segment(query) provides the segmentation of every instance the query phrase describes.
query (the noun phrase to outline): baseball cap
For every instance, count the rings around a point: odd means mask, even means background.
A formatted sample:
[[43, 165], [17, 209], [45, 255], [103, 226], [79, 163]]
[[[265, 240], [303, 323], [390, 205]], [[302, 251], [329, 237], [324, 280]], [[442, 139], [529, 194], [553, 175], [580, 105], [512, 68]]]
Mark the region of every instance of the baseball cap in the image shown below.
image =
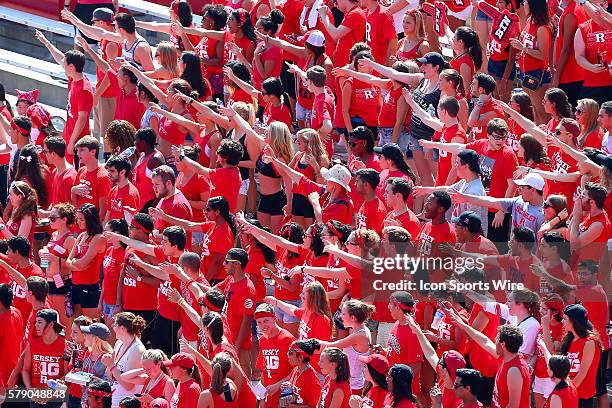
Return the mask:
[[558, 312], [562, 312], [564, 309], [565, 305], [563, 300], [560, 295], [559, 295], [555, 293], [552, 293], [544, 300], [544, 304], [546, 308], [557, 311]]
[[346, 191], [350, 192], [351, 190], [349, 184], [352, 178], [350, 171], [344, 166], [339, 164], [335, 164], [331, 169], [321, 168], [321, 175], [325, 180], [332, 181], [342, 186]]
[[317, 30], [312, 30], [307, 32], [304, 36], [299, 37], [299, 40], [309, 44], [315, 47], [323, 47], [325, 44], [325, 37], [323, 33], [321, 31]]
[[465, 211], [457, 217], [452, 220], [454, 224], [458, 224], [463, 226], [467, 228], [471, 233], [476, 233], [482, 231], [482, 221], [476, 213], [472, 211]]
[[462, 163], [464, 163], [468, 165], [471, 171], [475, 172], [475, 173], [479, 174], [481, 173], [479, 157], [478, 153], [476, 151], [469, 149], [460, 151], [457, 156], [458, 156]]
[[386, 374], [389, 368], [389, 363], [386, 357], [379, 354], [374, 353], [367, 356], [358, 356], [358, 359], [362, 362], [369, 365], [377, 372], [381, 374]]
[[54, 331], [59, 334], [64, 330], [64, 326], [59, 323], [59, 316], [56, 310], [50, 309], [41, 309], [36, 313], [36, 317], [41, 318], [46, 321], [54, 324]]
[[592, 325], [588, 318], [588, 313], [586, 309], [580, 304], [573, 304], [568, 306], [564, 309], [563, 313], [572, 319], [578, 322], [589, 330], [593, 329]]
[[422, 57], [416, 59], [416, 61], [422, 64], [432, 64], [432, 65], [440, 67], [441, 69], [445, 66], [445, 62], [443, 57], [440, 53], [434, 52], [428, 52]]
[[173, 355], [171, 359], [163, 362], [166, 367], [176, 367], [178, 366], [186, 369], [190, 369], [194, 367], [196, 363], [195, 359], [191, 354], [181, 352]]
[[378, 154], [382, 155], [394, 162], [399, 162], [404, 160], [404, 155], [403, 157], [402, 151], [398, 144], [394, 143], [388, 143], [380, 147], [374, 147], [374, 152]]
[[595, 159], [595, 163], [603, 167], [606, 167], [608, 170], [612, 171], [612, 155], [598, 154]]
[[443, 366], [447, 369], [452, 380], [454, 381], [456, 374], [456, 369], [466, 368], [466, 363], [465, 359], [458, 351], [454, 350], [448, 350], [443, 354], [441, 359]]
[[92, 20], [98, 20], [107, 22], [111, 22], [114, 21], [114, 13], [111, 9], [104, 7], [102, 8], [98, 8], [94, 10], [92, 16]]
[[107, 340], [110, 336], [110, 330], [105, 324], [101, 323], [94, 323], [88, 326], [79, 326], [82, 333], [90, 334], [95, 336], [103, 340]]
[[537, 190], [543, 190], [545, 185], [545, 181], [540, 175], [532, 173], [528, 173], [523, 178], [518, 180], [514, 180], [515, 184], [519, 186], [528, 186], [533, 188]]

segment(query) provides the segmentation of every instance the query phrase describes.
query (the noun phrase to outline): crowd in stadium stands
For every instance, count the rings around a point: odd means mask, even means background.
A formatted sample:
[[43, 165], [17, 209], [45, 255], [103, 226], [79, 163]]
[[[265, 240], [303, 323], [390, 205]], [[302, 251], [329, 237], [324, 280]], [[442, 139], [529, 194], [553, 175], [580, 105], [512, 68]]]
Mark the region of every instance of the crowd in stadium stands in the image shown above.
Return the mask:
[[[197, 11], [186, 0], [171, 3], [168, 22], [142, 21], [110, 0], [78, 0], [75, 11], [62, 10], [62, 19], [79, 31], [74, 48], [63, 53], [40, 30], [34, 34], [69, 78], [64, 132], [56, 131], [48, 111], [38, 102], [39, 90], [18, 90], [16, 107], [4, 95], [15, 87], [0, 83], [0, 342], [0, 387], [57, 391], [33, 394], [29, 407], [316, 408], [398, 407], [610, 408], [606, 385], [611, 380], [609, 295], [612, 289], [612, 8], [606, 0], [452, 0], [441, 2], [355, 0], [216, 0]], [[97, 82], [93, 85], [83, 71], [87, 61], [95, 63]], [[151, 45], [141, 34], [154, 31], [167, 40]], [[201, 26], [193, 25], [194, 13], [202, 16]]]

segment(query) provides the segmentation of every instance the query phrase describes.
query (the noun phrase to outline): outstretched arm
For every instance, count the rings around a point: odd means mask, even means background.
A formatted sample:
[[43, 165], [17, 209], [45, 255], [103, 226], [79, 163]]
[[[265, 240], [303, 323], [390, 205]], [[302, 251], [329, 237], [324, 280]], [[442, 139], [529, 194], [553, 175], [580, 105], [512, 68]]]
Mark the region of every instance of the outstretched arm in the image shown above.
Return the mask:
[[522, 128], [528, 133], [535, 137], [537, 141], [545, 147], [547, 143], [547, 133], [540, 128], [532, 121], [525, 117], [505, 103], [506, 102], [498, 101], [497, 102], [509, 116], [513, 118], [521, 128]]
[[36, 29], [35, 36], [48, 50], [53, 58], [56, 62], [58, 64], [63, 67], [64, 65], [64, 54], [47, 39], [41, 31], [37, 30]]
[[413, 113], [417, 116], [428, 126], [432, 128], [437, 131], [442, 131], [444, 127], [444, 123], [437, 118], [433, 117], [427, 112], [418, 104], [415, 102], [409, 89], [403, 88], [402, 93], [404, 98], [408, 104], [412, 109]]
[[94, 27], [84, 23], [75, 15], [67, 9], [63, 9], [61, 12], [61, 16], [66, 20], [73, 25], [80, 31], [88, 37], [98, 41], [104, 39], [117, 43], [121, 43], [122, 41], [121, 37], [115, 32], [109, 31], [99, 27]]
[[183, 116], [173, 113], [163, 109], [158, 105], [150, 102], [150, 107], [152, 112], [158, 113], [163, 116], [175, 123], [185, 128], [193, 135], [199, 134], [203, 127], [198, 123], [188, 119]]
[[123, 64], [121, 68], [131, 71], [146, 88], [150, 90], [157, 99], [163, 104], [168, 105], [167, 99], [168, 95], [161, 90], [155, 83], [151, 78], [147, 77], [144, 73], [140, 71], [134, 66], [130, 64]]
[[360, 72], [356, 71], [346, 68], [339, 67], [332, 70], [332, 74], [337, 77], [340, 76], [349, 76], [361, 81], [378, 87], [384, 89], [388, 86], [390, 80], [377, 77], [373, 75]]
[[362, 59], [359, 63], [361, 65], [368, 66], [378, 72], [382, 75], [388, 78], [413, 86], [417, 85], [420, 80], [423, 79], [423, 74], [419, 73], [415, 74], [400, 72], [371, 60], [366, 59]]

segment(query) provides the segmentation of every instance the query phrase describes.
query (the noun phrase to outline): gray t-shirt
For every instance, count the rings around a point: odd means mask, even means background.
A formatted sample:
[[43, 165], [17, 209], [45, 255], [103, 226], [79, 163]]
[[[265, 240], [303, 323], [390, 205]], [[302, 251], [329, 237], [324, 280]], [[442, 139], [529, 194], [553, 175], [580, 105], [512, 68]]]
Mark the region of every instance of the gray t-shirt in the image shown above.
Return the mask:
[[500, 201], [503, 209], [506, 213], [510, 212], [512, 216], [512, 229], [520, 226], [527, 227], [537, 234], [537, 233], [544, 222], [544, 209], [542, 204], [538, 205], [533, 205], [524, 201], [520, 195], [519, 197], [501, 199]]
[[[483, 234], [486, 238], [488, 230], [488, 212], [487, 208], [467, 203], [460, 203], [458, 204], [454, 203], [447, 213], [447, 218], [455, 218], [465, 211], [472, 211], [479, 215], [482, 223]], [[476, 196], [485, 196], [486, 194], [481, 178], [479, 177], [469, 182], [463, 179], [450, 186], [449, 189], [463, 193]]]

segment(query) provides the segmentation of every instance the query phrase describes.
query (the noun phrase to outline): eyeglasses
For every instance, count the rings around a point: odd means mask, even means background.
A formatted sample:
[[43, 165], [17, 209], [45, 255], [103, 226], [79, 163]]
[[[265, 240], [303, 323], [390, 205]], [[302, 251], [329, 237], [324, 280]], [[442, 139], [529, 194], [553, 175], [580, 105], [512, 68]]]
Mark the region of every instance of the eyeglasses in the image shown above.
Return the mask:
[[555, 135], [559, 136], [560, 135], [563, 133], [567, 133], [567, 131], [558, 129], [555, 130]]
[[61, 217], [54, 216], [50, 216], [48, 217], [50, 221], [54, 221], [60, 218]]
[[576, 114], [580, 114], [584, 112], [580, 109], [578, 107], [577, 109], [576, 107], [575, 112]]
[[502, 135], [494, 133], [487, 134], [496, 140], [505, 140], [507, 137], [507, 135]]
[[227, 259], [225, 259], [224, 262], [224, 264], [235, 263], [241, 262], [239, 260]]
[[454, 383], [453, 388], [456, 389], [462, 387], [464, 387], [462, 383]]

